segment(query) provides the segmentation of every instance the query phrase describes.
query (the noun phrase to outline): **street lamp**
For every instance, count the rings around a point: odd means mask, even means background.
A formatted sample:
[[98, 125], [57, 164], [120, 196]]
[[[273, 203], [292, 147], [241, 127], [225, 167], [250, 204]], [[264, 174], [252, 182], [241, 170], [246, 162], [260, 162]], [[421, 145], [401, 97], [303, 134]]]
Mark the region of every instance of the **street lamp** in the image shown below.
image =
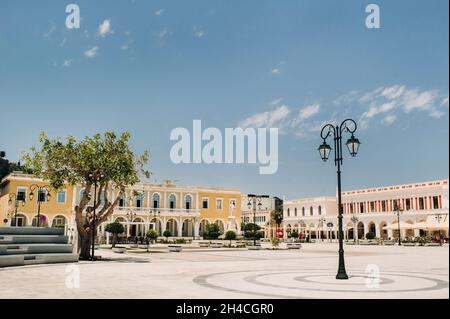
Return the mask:
[[[253, 208], [253, 232], [254, 242], [254, 246], [256, 246], [256, 233], [257, 229], [256, 220], [256, 215], [257, 205], [258, 207], [258, 211], [260, 211], [262, 205], [260, 196], [252, 195], [248, 195], [248, 206], [249, 210]], [[252, 198], [252, 200], [249, 199]]]
[[13, 226], [17, 226], [17, 213], [20, 201], [22, 204], [22, 206], [25, 206], [25, 198], [24, 193], [19, 193], [17, 194], [13, 193], [9, 195], [8, 205], [12, 205], [14, 200], [14, 212], [12, 221], [11, 225]]
[[[323, 232], [324, 224], [326, 222], [325, 217], [324, 219], [323, 217], [319, 219], [319, 224], [321, 228], [321, 232]], [[321, 240], [323, 243], [322, 233], [321, 235]]]
[[104, 177], [104, 175], [100, 174], [89, 174], [89, 179], [92, 184], [94, 184], [94, 192], [93, 215], [92, 228], [91, 233], [92, 231], [92, 237], [91, 242], [92, 240], [91, 247], [91, 260], [95, 262], [95, 255], [94, 257], [95, 251], [95, 247], [96, 227], [96, 218], [97, 198], [97, 185]]
[[45, 186], [41, 186], [34, 184], [30, 186], [30, 190], [29, 197], [31, 202], [34, 198], [34, 195], [36, 191], [37, 193], [37, 202], [38, 206], [37, 219], [37, 224], [36, 222], [37, 227], [40, 227], [40, 221], [41, 203], [44, 202], [49, 202], [51, 198], [50, 187], [51, 186], [43, 185]]
[[[440, 223], [443, 218], [443, 214], [436, 214], [435, 219], [437, 220], [438, 224]], [[442, 236], [441, 229], [440, 227], [438, 228], [439, 234], [439, 241], [441, 247], [443, 243], [442, 242]]]
[[355, 121], [351, 119], [346, 119], [339, 125], [326, 124], [322, 129], [321, 136], [323, 142], [318, 149], [321, 157], [324, 162], [328, 160], [332, 147], [326, 143], [327, 138], [333, 135], [334, 143], [334, 152], [335, 156], [334, 161], [337, 168], [338, 198], [338, 206], [339, 236], [339, 266], [336, 278], [346, 280], [348, 277], [345, 267], [343, 240], [343, 212], [341, 186], [341, 165], [343, 164], [342, 143], [342, 137], [343, 133], [347, 132], [351, 134], [351, 138], [347, 140], [346, 145], [352, 157], [356, 156], [359, 150], [360, 142], [353, 134], [357, 129], [357, 125]]
[[402, 245], [401, 240], [401, 233], [400, 220], [400, 216], [403, 211], [403, 208], [401, 207], [400, 200], [399, 200], [394, 203], [396, 203], [395, 212], [396, 216], [397, 214], [398, 226], [398, 237], [399, 235], [398, 241], [398, 245], [400, 246]]
[[356, 230], [357, 224], [359, 221], [359, 219], [354, 215], [353, 215], [350, 220], [352, 221], [353, 225], [353, 234], [355, 245], [357, 241], [356, 234]]

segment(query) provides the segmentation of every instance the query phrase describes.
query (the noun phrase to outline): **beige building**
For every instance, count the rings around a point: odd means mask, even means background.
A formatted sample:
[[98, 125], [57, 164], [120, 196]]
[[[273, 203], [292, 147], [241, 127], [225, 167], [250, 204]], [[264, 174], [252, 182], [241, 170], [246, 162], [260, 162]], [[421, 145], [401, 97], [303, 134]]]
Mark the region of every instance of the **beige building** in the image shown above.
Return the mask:
[[[374, 233], [377, 238], [398, 238], [399, 234], [395, 227], [398, 223], [397, 208], [400, 208], [400, 222], [412, 226], [401, 230], [401, 238], [416, 237], [426, 234], [435, 236], [439, 231], [427, 231], [416, 226], [430, 220], [448, 225], [449, 211], [448, 180], [435, 181], [355, 190], [343, 192], [342, 197], [344, 217], [344, 239], [364, 238], [368, 232]], [[283, 227], [286, 235], [295, 230], [312, 239], [337, 239], [337, 197], [318, 197], [316, 198], [291, 200], [284, 203], [284, 218]], [[444, 236], [448, 236], [448, 228], [440, 230]]]

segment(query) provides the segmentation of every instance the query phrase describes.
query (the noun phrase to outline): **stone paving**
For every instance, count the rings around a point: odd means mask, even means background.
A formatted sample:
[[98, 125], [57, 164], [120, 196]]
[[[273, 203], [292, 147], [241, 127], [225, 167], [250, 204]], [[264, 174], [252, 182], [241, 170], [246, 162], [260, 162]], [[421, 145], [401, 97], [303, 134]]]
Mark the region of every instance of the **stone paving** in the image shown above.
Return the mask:
[[[218, 298], [222, 299], [241, 298], [259, 299], [270, 298], [449, 298], [449, 247], [346, 246], [346, 264], [350, 280], [340, 281], [334, 279], [337, 269], [337, 244], [304, 244], [300, 251], [257, 251], [222, 249], [186, 250], [180, 253], [129, 253], [121, 255], [105, 250], [98, 251], [104, 261], [73, 264], [43, 265], [0, 269], [0, 298], [184, 298]], [[79, 270], [79, 288], [76, 282], [76, 275]]]

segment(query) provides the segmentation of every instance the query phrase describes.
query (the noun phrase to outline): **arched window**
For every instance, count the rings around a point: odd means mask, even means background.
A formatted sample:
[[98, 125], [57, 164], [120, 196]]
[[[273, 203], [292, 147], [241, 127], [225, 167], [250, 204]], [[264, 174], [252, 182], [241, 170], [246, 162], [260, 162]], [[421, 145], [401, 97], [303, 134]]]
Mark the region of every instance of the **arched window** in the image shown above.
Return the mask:
[[305, 216], [305, 209], [306, 208], [302, 207], [302, 216]]
[[322, 208], [320, 205], [318, 208], [318, 214], [321, 215], [322, 213]]
[[190, 195], [186, 195], [185, 200], [185, 208], [186, 210], [190, 210], [192, 207], [192, 196]]
[[154, 193], [152, 197], [153, 204], [153, 208], [160, 208], [160, 197], [158, 193]]
[[145, 193], [143, 192], [138, 192], [140, 193], [136, 194], [135, 201], [135, 205], [138, 209], [139, 208], [143, 207], [144, 203]]
[[314, 212], [312, 205], [310, 208], [310, 216], [313, 216]]
[[175, 209], [176, 207], [176, 196], [173, 194], [172, 193], [169, 197], [169, 206], [171, 210]]
[[79, 202], [80, 204], [82, 200], [84, 195], [85, 189], [81, 189], [79, 195]]
[[55, 217], [54, 216], [52, 223], [52, 227], [58, 226], [62, 226], [66, 224], [66, 218], [64, 216], [60, 215], [59, 215]]

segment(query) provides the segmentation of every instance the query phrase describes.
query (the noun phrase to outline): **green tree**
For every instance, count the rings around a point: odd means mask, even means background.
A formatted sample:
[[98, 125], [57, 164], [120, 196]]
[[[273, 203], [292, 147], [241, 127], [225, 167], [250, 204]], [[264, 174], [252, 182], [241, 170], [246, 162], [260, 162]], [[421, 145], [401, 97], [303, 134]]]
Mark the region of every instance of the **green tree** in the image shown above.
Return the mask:
[[221, 234], [220, 228], [216, 223], [212, 223], [214, 224], [206, 225], [205, 230], [203, 234], [203, 237], [206, 239], [210, 239], [214, 240], [218, 238], [222, 233]]
[[157, 239], [159, 235], [158, 232], [152, 229], [148, 231], [147, 230], [146, 237], [149, 239], [153, 242]]
[[234, 241], [237, 237], [237, 236], [236, 232], [235, 232], [231, 230], [230, 230], [225, 233], [225, 240], [229, 240], [230, 242], [230, 247], [233, 239]]
[[296, 230], [293, 230], [290, 235], [291, 238], [297, 238], [298, 240], [299, 234]]
[[276, 224], [277, 228], [279, 228], [283, 220], [283, 209], [281, 208], [277, 208], [271, 212], [271, 220]]
[[[106, 221], [111, 215], [125, 192], [125, 187], [137, 184], [140, 180], [140, 176], [150, 177], [150, 172], [144, 169], [149, 159], [148, 151], [140, 156], [136, 156], [129, 146], [130, 134], [126, 132], [118, 136], [112, 132], [107, 132], [102, 135], [96, 134], [79, 141], [73, 136], [68, 136], [65, 140], [48, 138], [46, 134], [42, 133], [39, 139], [39, 147], [35, 146], [23, 154], [24, 167], [32, 170], [34, 175], [49, 182], [55, 190], [59, 190], [67, 183], [71, 185], [80, 185], [84, 190], [83, 195], [79, 203], [75, 207], [75, 219], [79, 236], [78, 251], [81, 259], [87, 259], [90, 255], [91, 234], [93, 222], [93, 209], [92, 200], [95, 183], [97, 187], [97, 197], [96, 201], [97, 219], [97, 226]], [[115, 198], [111, 197], [114, 192]]]
[[170, 230], [165, 230], [163, 234], [164, 237], [166, 237], [166, 242], [170, 236], [171, 238], [172, 236], [172, 234]]
[[261, 228], [260, 226], [254, 223], [249, 223], [245, 225], [244, 230], [244, 237], [247, 239], [259, 239], [263, 237], [264, 235], [260, 232]]
[[115, 247], [117, 242], [118, 236], [118, 235], [123, 233], [125, 232], [125, 228], [124, 227], [121, 223], [117, 222], [112, 223], [108, 224], [107, 224], [105, 228], [105, 231], [112, 234], [113, 235], [112, 242], [112, 247]]
[[376, 235], [372, 232], [368, 232], [366, 235], [366, 239], [368, 240], [372, 240], [376, 238], [375, 237]]

